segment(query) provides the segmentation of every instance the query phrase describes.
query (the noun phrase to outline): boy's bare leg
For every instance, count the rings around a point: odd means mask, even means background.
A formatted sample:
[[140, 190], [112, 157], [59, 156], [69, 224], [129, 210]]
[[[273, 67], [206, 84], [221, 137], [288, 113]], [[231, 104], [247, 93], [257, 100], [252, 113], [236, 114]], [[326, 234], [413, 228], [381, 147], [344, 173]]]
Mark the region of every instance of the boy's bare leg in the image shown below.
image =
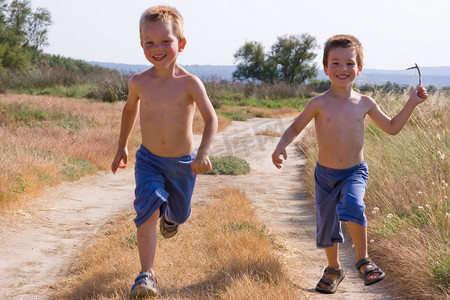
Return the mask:
[[156, 228], [157, 222], [159, 218], [159, 209], [153, 213], [153, 214], [147, 221], [137, 228], [137, 237], [139, 254], [141, 265], [141, 272], [148, 272], [155, 276], [153, 268], [154, 259], [156, 250], [157, 238], [157, 233]]
[[[339, 243], [334, 243], [332, 247], [327, 248], [323, 249], [325, 250], [328, 262], [328, 266], [332, 268], [339, 269], [340, 269], [339, 252]], [[338, 275], [331, 274], [327, 274], [326, 278], [327, 278], [331, 279], [334, 283], [338, 279]], [[327, 289], [330, 287], [324, 284], [319, 285], [323, 288]]]
[[[353, 222], [348, 222], [349, 229], [350, 233], [354, 246], [355, 250], [356, 262], [364, 258], [368, 258], [367, 241], [367, 227]], [[373, 267], [367, 264], [360, 267], [360, 271], [363, 272], [367, 269], [371, 269]], [[378, 273], [374, 273], [366, 279], [371, 280], [381, 275]]]

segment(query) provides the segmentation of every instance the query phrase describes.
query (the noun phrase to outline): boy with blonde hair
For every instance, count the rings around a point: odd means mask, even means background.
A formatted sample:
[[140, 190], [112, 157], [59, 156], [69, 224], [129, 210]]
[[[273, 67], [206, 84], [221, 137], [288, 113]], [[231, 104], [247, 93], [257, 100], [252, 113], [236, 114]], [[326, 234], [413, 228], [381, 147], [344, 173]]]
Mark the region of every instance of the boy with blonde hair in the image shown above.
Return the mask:
[[[190, 214], [190, 206], [196, 175], [211, 170], [209, 155], [210, 148], [217, 130], [217, 117], [203, 85], [198, 78], [190, 74], [177, 63], [178, 54], [183, 51], [186, 41], [183, 30], [182, 17], [176, 9], [166, 6], [155, 6], [145, 10], [140, 19], [140, 38], [145, 57], [154, 66], [146, 71], [136, 74], [130, 79], [128, 99], [123, 109], [118, 149], [111, 167], [113, 174], [120, 168], [126, 167], [128, 155], [127, 143], [139, 110], [142, 144], [136, 155], [135, 173], [136, 185], [134, 205], [136, 212], [137, 237], [141, 271], [131, 289], [130, 298], [138, 298], [157, 295], [155, 271], [153, 267], [157, 240], [156, 225], [159, 218], [161, 234], [168, 239], [177, 233], [179, 226], [187, 220]], [[194, 151], [192, 127], [194, 111], [197, 105], [205, 124], [201, 142], [196, 155]]]
[[426, 100], [428, 96], [426, 90], [421, 86], [414, 89], [409, 99], [401, 111], [392, 119], [382, 112], [374, 100], [353, 90], [354, 79], [361, 74], [363, 63], [363, 52], [361, 44], [355, 37], [348, 35], [337, 35], [329, 38], [325, 44], [323, 60], [324, 71], [331, 81], [331, 88], [326, 92], [310, 100], [297, 118], [284, 133], [272, 155], [272, 161], [277, 168], [281, 168], [283, 161], [287, 159], [286, 148], [313, 118], [319, 149], [318, 160], [315, 171], [315, 200], [317, 233], [316, 246], [325, 249], [328, 265], [316, 287], [317, 292], [330, 294], [335, 293], [339, 284], [345, 277], [344, 271], [340, 267], [338, 252], [338, 244], [344, 241], [340, 221], [347, 221], [356, 253], [355, 266], [367, 286], [385, 278], [385, 273], [370, 260], [367, 249], [367, 223], [365, 213], [364, 194], [367, 187], [368, 169], [363, 157], [364, 134], [365, 130], [364, 121], [366, 114], [370, 117], [374, 124], [387, 133], [395, 135], [403, 128], [416, 106]]

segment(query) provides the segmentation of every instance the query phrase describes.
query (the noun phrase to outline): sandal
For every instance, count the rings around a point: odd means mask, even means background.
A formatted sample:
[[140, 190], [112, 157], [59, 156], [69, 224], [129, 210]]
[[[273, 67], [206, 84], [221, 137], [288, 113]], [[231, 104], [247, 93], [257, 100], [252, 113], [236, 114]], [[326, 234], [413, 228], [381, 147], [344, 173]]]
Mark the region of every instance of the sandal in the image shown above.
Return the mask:
[[[363, 279], [366, 286], [376, 283], [380, 281], [385, 278], [385, 273], [369, 258], [363, 258], [356, 263], [355, 266], [358, 271], [360, 277]], [[362, 272], [361, 273], [360, 268], [366, 264], [371, 266], [374, 268], [370, 269], [367, 269]], [[372, 280], [368, 280], [367, 278], [372, 275], [374, 274], [372, 273], [379, 273], [380, 275]]]
[[[145, 272], [141, 272], [136, 278], [130, 292], [130, 299], [144, 299], [145, 297], [152, 296], [157, 296], [158, 292], [156, 288], [157, 281], [156, 277], [151, 274], [152, 273]], [[141, 285], [143, 283], [146, 285]]]
[[[322, 278], [320, 279], [315, 288], [315, 290], [321, 293], [328, 294], [333, 294], [336, 292], [339, 285], [341, 281], [345, 278], [345, 274], [343, 269], [337, 269], [329, 267], [327, 267], [324, 271]], [[326, 278], [327, 273], [328, 274], [338, 275], [338, 277], [334, 283], [332, 279]], [[324, 288], [319, 285], [323, 284], [331, 288], [327, 289], [329, 288]]]
[[169, 223], [166, 218], [164, 213], [163, 215], [160, 219], [160, 229], [161, 235], [165, 238], [170, 238], [176, 235], [177, 234], [179, 225], [174, 223]]

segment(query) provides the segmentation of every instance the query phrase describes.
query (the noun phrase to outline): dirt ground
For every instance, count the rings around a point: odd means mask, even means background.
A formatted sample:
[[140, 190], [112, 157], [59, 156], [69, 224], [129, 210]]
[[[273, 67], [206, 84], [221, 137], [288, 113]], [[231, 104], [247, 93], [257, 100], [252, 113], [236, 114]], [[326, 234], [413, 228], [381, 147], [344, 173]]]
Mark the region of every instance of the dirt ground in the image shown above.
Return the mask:
[[[394, 290], [389, 285], [389, 278], [373, 286], [365, 287], [354, 267], [354, 254], [349, 236], [341, 248], [340, 255], [346, 277], [335, 295], [323, 295], [315, 292], [314, 287], [327, 264], [324, 251], [315, 247], [315, 221], [312, 200], [305, 195], [302, 182], [304, 161], [292, 143], [288, 149], [288, 159], [281, 170], [277, 170], [272, 164], [270, 156], [280, 138], [255, 134], [268, 129], [274, 132], [283, 132], [293, 119], [267, 119], [260, 118], [242, 122], [234, 122], [224, 131], [217, 135], [211, 155], [233, 155], [246, 159], [251, 167], [251, 174], [243, 176], [198, 176], [193, 198], [193, 209], [211, 199], [207, 196], [211, 190], [218, 186], [233, 185], [243, 190], [254, 203], [260, 216], [285, 246], [283, 255], [293, 283], [308, 294], [311, 299], [391, 299], [395, 297], [388, 292]], [[67, 183], [48, 190], [40, 197], [32, 201], [30, 206], [13, 212], [0, 220], [0, 299], [49, 299], [46, 287], [61, 280], [69, 268], [74, 256], [97, 230], [115, 215], [131, 210], [134, 187], [133, 169], [119, 170], [116, 175], [106, 172], [101, 172], [96, 176], [86, 178], [74, 183]], [[199, 135], [195, 142], [199, 145]]]

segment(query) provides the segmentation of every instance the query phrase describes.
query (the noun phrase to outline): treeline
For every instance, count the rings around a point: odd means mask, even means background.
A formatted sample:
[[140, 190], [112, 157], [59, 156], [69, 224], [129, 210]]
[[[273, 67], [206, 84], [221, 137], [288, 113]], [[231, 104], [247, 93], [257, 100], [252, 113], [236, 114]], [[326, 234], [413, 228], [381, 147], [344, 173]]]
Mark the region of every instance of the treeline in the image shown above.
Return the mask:
[[128, 76], [120, 74], [116, 71], [89, 64], [81, 60], [77, 60], [57, 55], [43, 54], [42, 47], [48, 45], [48, 28], [52, 23], [51, 13], [45, 8], [32, 9], [30, 0], [14, 0], [9, 3], [5, 0], [0, 0], [0, 94], [8, 91], [35, 94], [53, 94], [58, 96], [94, 98], [111, 102], [126, 99]]

